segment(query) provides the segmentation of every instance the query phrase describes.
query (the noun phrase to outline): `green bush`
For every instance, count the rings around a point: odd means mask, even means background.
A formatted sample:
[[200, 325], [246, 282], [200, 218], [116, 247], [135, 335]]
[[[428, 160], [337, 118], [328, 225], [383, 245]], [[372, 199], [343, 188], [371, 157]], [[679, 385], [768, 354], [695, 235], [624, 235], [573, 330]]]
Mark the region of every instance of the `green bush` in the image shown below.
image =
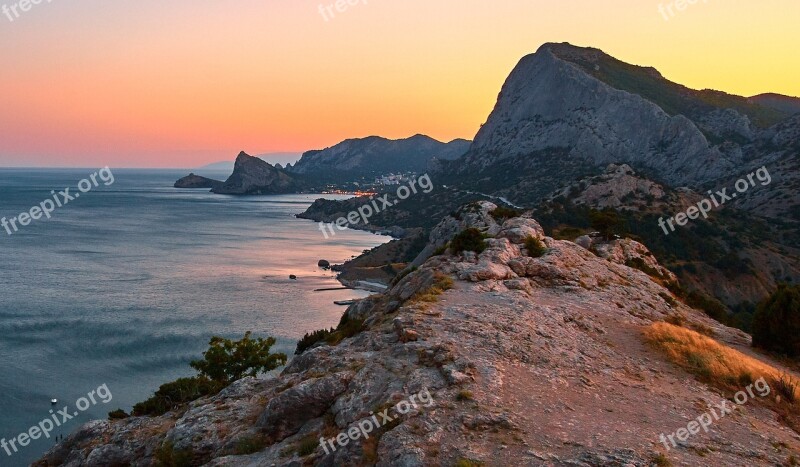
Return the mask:
[[479, 254], [485, 250], [486, 246], [484, 242], [486, 236], [479, 230], [475, 228], [468, 228], [454, 237], [451, 243], [451, 247], [454, 253], [457, 254], [466, 251], [471, 251]]
[[514, 209], [502, 206], [501, 206], [490, 212], [490, 215], [497, 221], [501, 223], [506, 220], [521, 216], [520, 215], [520, 212]]
[[543, 256], [547, 250], [547, 249], [539, 239], [531, 236], [530, 236], [525, 239], [524, 244], [526, 250], [529, 257], [536, 258]]
[[245, 376], [256, 376], [260, 373], [270, 371], [286, 363], [288, 357], [282, 353], [271, 354], [270, 350], [275, 342], [275, 338], [260, 339], [251, 339], [251, 333], [247, 332], [242, 340], [234, 341], [215, 336], [211, 338], [208, 350], [203, 354], [204, 359], [191, 362], [191, 366], [200, 372], [199, 376], [183, 378], [162, 385], [151, 398], [134, 406], [132, 413], [136, 416], [150, 415], [155, 416], [161, 415], [182, 405], [202, 397], [216, 394], [233, 382]]
[[155, 467], [189, 467], [196, 465], [193, 461], [194, 454], [191, 449], [185, 450], [175, 450], [173, 443], [166, 441], [154, 451], [154, 463]]
[[129, 416], [126, 412], [121, 409], [117, 409], [108, 413], [108, 416], [109, 420], [119, 420], [124, 419], [129, 417]]
[[239, 440], [236, 445], [235, 451], [236, 455], [248, 455], [256, 453], [262, 451], [267, 445], [266, 440], [260, 437], [246, 437]]
[[719, 322], [724, 324], [728, 323], [730, 318], [728, 314], [727, 310], [723, 304], [717, 300], [709, 297], [697, 291], [691, 291], [686, 298], [686, 304], [694, 308], [702, 310], [709, 316]]
[[305, 334], [303, 338], [297, 343], [295, 354], [299, 355], [314, 345], [319, 342], [325, 341], [329, 336], [335, 332], [334, 328], [329, 329], [331, 330], [322, 329]]
[[198, 370], [200, 374], [214, 381], [227, 384], [247, 376], [256, 376], [260, 373], [271, 371], [285, 364], [288, 357], [282, 353], [270, 353], [271, 348], [277, 341], [272, 337], [251, 339], [251, 332], [247, 332], [242, 340], [234, 341], [215, 336], [211, 338], [208, 350], [203, 354], [204, 359], [191, 362], [192, 368]]
[[793, 286], [782, 284], [772, 295], [758, 305], [753, 321], [753, 345], [761, 348], [795, 357], [800, 355], [800, 285]]
[[591, 223], [591, 227], [600, 233], [602, 237], [608, 240], [612, 240], [614, 235], [617, 234], [622, 224], [622, 220], [619, 215], [615, 210], [608, 208], [601, 211], [594, 211], [590, 212], [589, 217]]
[[154, 395], [145, 401], [134, 405], [132, 413], [135, 416], [158, 416], [176, 408], [183, 404], [193, 401], [202, 397], [216, 394], [223, 389], [226, 385], [220, 382], [216, 382], [202, 376], [198, 376], [187, 378], [181, 378], [175, 381], [161, 385]]

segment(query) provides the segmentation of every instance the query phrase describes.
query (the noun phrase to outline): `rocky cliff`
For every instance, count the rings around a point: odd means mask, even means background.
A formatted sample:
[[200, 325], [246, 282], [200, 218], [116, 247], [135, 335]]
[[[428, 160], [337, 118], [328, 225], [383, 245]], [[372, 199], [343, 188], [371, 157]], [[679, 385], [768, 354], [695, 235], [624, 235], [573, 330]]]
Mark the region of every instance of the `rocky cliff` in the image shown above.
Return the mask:
[[[277, 378], [240, 380], [216, 396], [204, 398], [157, 418], [140, 417], [89, 423], [53, 448], [37, 465], [102, 466], [119, 465], [150, 466], [167, 453], [192, 465], [225, 466], [373, 465], [384, 466], [475, 465], [595, 466], [616, 465], [780, 465], [800, 448], [800, 437], [781, 423], [770, 408], [756, 401], [671, 447], [660, 440], [661, 433], [671, 434], [729, 397], [669, 361], [667, 355], [647, 343], [646, 331], [664, 319], [712, 336], [717, 342], [780, 368], [779, 364], [750, 351], [746, 334], [722, 326], [676, 300], [664, 286], [674, 279], [665, 271], [658, 278], [624, 264], [638, 263], [659, 270], [645, 246], [627, 239], [586, 247], [545, 236], [537, 221], [525, 216], [499, 222], [490, 214], [496, 206], [485, 202], [468, 206], [443, 221], [431, 234], [431, 245], [446, 245], [455, 233], [473, 227], [485, 233], [485, 250], [479, 254], [443, 249], [420, 257], [420, 267], [399, 278], [388, 292], [361, 301], [348, 308], [345, 322], [359, 323], [363, 329], [335, 345], [320, 343], [294, 359]], [[526, 249], [530, 238], [538, 238], [546, 248], [541, 257]], [[359, 434], [364, 420], [375, 420], [377, 429]], [[339, 437], [343, 445], [321, 442]]]
[[[542, 172], [565, 181], [592, 174], [612, 163], [624, 163], [652, 178], [674, 187], [683, 186], [699, 187], [722, 178], [733, 176], [754, 166], [756, 161], [772, 163], [787, 156], [781, 147], [761, 144], [791, 117], [791, 113], [769, 105], [767, 97], [750, 99], [710, 90], [697, 91], [667, 80], [655, 69], [624, 63], [597, 49], [577, 47], [569, 44], [545, 44], [537, 52], [522, 59], [504, 84], [493, 112], [476, 136], [473, 144], [463, 160], [443, 165], [441, 174], [455, 173], [453, 180], [460, 178], [483, 185], [482, 191], [516, 195], [516, 202], [535, 202], [554, 188], [552, 181], [540, 177]], [[546, 189], [536, 189], [544, 184]]]
[[182, 178], [175, 182], [174, 187], [177, 188], [182, 188], [197, 189], [206, 188], [210, 189], [214, 188], [218, 188], [222, 186], [224, 182], [200, 176], [191, 173], [187, 176]]
[[446, 160], [456, 159], [464, 154], [469, 147], [470, 142], [458, 139], [448, 143], [443, 143], [424, 135], [416, 135], [407, 139], [393, 140], [375, 136], [359, 139], [350, 139], [329, 148], [305, 153], [299, 162], [289, 169], [292, 173], [319, 177], [323, 176], [328, 179], [335, 178], [338, 174], [350, 180], [362, 177], [370, 177], [393, 173], [416, 172], [423, 173], [433, 159]]
[[292, 193], [302, 190], [305, 185], [302, 181], [280, 169], [258, 158], [250, 156], [242, 151], [236, 159], [232, 175], [220, 186], [214, 187], [212, 191], [218, 194], [246, 195], [259, 194], [273, 194]]

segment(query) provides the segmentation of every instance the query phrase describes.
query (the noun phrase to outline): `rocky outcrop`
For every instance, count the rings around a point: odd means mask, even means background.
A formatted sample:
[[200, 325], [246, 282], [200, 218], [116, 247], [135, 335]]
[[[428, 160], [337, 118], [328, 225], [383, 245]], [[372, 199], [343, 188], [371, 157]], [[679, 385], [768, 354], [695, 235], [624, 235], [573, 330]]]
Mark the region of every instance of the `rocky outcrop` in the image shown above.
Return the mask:
[[[750, 353], [745, 334], [722, 326], [674, 299], [658, 280], [626, 264], [636, 257], [657, 268], [644, 246], [626, 239], [597, 246], [594, 252], [571, 242], [546, 237], [535, 220], [525, 216], [499, 222], [492, 217], [493, 203], [478, 203], [443, 221], [434, 240], [442, 240], [461, 227], [481, 229], [487, 236], [483, 253], [443, 251], [410, 270], [387, 291], [348, 307], [347, 319], [364, 322], [364, 330], [334, 346], [321, 343], [293, 359], [278, 377], [266, 380], [244, 378], [216, 396], [204, 398], [159, 418], [137, 417], [111, 422], [91, 422], [53, 448], [37, 465], [152, 465], [157, 452], [167, 449], [189, 456], [191, 465], [224, 466], [370, 465], [385, 466], [470, 465], [652, 465], [664, 455], [675, 465], [779, 465], [800, 448], [798, 436], [783, 426], [771, 411], [753, 404], [666, 453], [658, 435], [676, 431], [725, 397], [666, 360], [643, 342], [642, 329], [655, 322], [674, 317], [712, 333], [718, 341]], [[547, 248], [542, 256], [530, 257], [523, 242], [528, 235], [540, 238]], [[359, 429], [368, 420], [377, 420], [377, 426], [368, 432]], [[318, 442], [338, 438], [348, 441], [335, 446]]]
[[216, 180], [196, 175], [191, 173], [187, 176], [182, 178], [175, 182], [174, 186], [175, 188], [196, 189], [200, 189], [205, 188], [209, 189], [221, 187], [224, 182]]
[[220, 186], [214, 187], [212, 191], [218, 194], [248, 195], [265, 194], [277, 194], [292, 193], [300, 191], [304, 188], [304, 183], [296, 178], [260, 159], [241, 152], [235, 162], [233, 174]]
[[420, 173], [425, 171], [432, 159], [445, 160], [453, 160], [463, 155], [469, 147], [470, 141], [457, 139], [448, 143], [443, 143], [424, 135], [417, 135], [406, 139], [392, 140], [375, 136], [359, 139], [350, 139], [331, 147], [321, 150], [306, 152], [294, 166], [289, 168], [291, 173], [330, 178], [339, 174], [351, 180], [364, 176], [374, 176], [395, 173], [415, 172]]
[[561, 56], [568, 53], [582, 53], [582, 49], [563, 44], [546, 44], [536, 53], [523, 58], [504, 84], [494, 110], [479, 132], [465, 160], [465, 167], [483, 167], [495, 163], [496, 158], [530, 154], [550, 148], [569, 148], [568, 157], [584, 160], [596, 165], [624, 162], [639, 168], [646, 168], [655, 172], [664, 180], [673, 184], [695, 183], [715, 178], [735, 168], [736, 161], [723, 159], [722, 154], [711, 146], [703, 134], [691, 120], [681, 115], [671, 116], [655, 104], [638, 95], [616, 89], [591, 75]]

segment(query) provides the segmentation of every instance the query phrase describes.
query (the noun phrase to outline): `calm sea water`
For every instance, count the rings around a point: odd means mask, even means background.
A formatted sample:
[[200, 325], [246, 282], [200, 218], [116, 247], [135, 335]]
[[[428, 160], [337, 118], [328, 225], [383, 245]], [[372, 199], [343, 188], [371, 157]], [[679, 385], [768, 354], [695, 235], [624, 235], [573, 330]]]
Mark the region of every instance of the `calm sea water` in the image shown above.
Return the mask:
[[[341, 262], [389, 239], [367, 233], [348, 230], [326, 240], [313, 222], [294, 218], [319, 196], [303, 195], [236, 197], [214, 195], [202, 190], [177, 190], [170, 185], [186, 172], [167, 171], [114, 170], [115, 184], [97, 188], [55, 211], [51, 220], [39, 220], [10, 236], [0, 229], [0, 438], [11, 439], [48, 416], [52, 397], [73, 408], [76, 400], [106, 383], [114, 400], [90, 408], [59, 431], [65, 435], [90, 419], [103, 418], [114, 408], [130, 409], [133, 404], [147, 398], [161, 384], [194, 373], [187, 363], [200, 356], [211, 336], [240, 337], [247, 331], [278, 338], [277, 350], [292, 354], [296, 340], [308, 331], [336, 325], [344, 309], [332, 302], [367, 295], [356, 291], [313, 292], [313, 289], [339, 286], [333, 275], [316, 267], [318, 259]], [[0, 217], [14, 217], [51, 196], [50, 191], [74, 186], [94, 170], [32, 170], [0, 169]], [[0, 449], [0, 465], [25, 465], [53, 445], [53, 440], [39, 440], [10, 457]], [[297, 274], [299, 281], [289, 281], [289, 274]]]

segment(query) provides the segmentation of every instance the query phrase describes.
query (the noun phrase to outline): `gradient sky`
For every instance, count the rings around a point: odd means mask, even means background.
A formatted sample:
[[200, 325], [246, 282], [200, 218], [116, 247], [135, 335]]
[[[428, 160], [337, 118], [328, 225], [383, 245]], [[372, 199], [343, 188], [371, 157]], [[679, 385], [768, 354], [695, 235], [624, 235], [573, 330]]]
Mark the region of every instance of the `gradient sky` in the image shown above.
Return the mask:
[[[376, 134], [397, 139], [422, 132], [441, 140], [472, 138], [491, 110], [503, 82], [518, 60], [548, 41], [598, 47], [624, 61], [656, 67], [668, 78], [695, 88], [713, 88], [744, 95], [772, 92], [800, 96], [800, 2], [793, 0], [700, 0], [667, 21], [657, 10], [662, 0], [366, 0], [325, 21], [318, 8], [335, 0], [113, 0], [46, 0], [12, 21], [0, 14], [0, 166], [191, 167], [233, 158], [242, 149], [252, 154], [324, 148], [347, 138]], [[10, 7], [17, 0], [0, 0]]]

